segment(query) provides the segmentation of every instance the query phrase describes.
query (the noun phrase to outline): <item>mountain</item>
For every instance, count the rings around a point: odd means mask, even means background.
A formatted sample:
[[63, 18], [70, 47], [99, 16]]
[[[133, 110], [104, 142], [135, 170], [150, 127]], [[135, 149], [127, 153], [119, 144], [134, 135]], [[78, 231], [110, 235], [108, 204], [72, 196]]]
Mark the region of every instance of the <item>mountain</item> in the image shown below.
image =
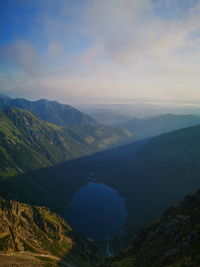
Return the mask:
[[[6, 198], [10, 198], [39, 205], [45, 205], [51, 208], [55, 211], [62, 213], [67, 207], [74, 192], [89, 181], [95, 180], [108, 185], [117, 190], [126, 200], [126, 204], [129, 214], [128, 220], [124, 228], [126, 233], [127, 241], [147, 223], [161, 215], [166, 208], [178, 201], [187, 194], [194, 193], [200, 186], [200, 178], [199, 180], [200, 166], [199, 156], [200, 154], [200, 126], [194, 126], [165, 134], [143, 141], [112, 148], [103, 152], [93, 153], [84, 151], [80, 157], [80, 146], [78, 146], [79, 152], [79, 156], [55, 166], [44, 168], [12, 178], [0, 180], [0, 195]], [[65, 141], [66, 130], [71, 138], [73, 134], [69, 132], [74, 129], [59, 128], [59, 133]], [[73, 132], [75, 140], [83, 140], [81, 132]], [[16, 164], [17, 157], [21, 157], [18, 152], [12, 162]], [[46, 135], [45, 140], [51, 140], [51, 136]], [[4, 156], [3, 164], [8, 164]], [[38, 141], [38, 139], [34, 139], [33, 145]], [[51, 146], [52, 152], [56, 143]], [[90, 143], [91, 137], [86, 141]], [[71, 147], [74, 152], [75, 145]], [[11, 159], [13, 154], [10, 151]], [[27, 136], [32, 136], [29, 132]], [[21, 140], [25, 140], [24, 136]], [[41, 144], [37, 143], [41, 148]], [[26, 156], [24, 161], [27, 161]]]
[[[147, 223], [161, 215], [164, 209], [177, 202], [188, 193], [192, 193], [200, 187], [199, 175], [200, 171], [200, 162], [199, 158], [200, 152], [200, 126], [189, 127], [142, 141], [111, 148], [106, 150], [110, 146], [117, 144], [124, 138], [132, 138], [126, 129], [116, 129], [105, 127], [78, 127], [72, 128], [55, 126], [38, 118], [29, 112], [18, 108], [5, 108], [1, 113], [0, 119], [1, 171], [3, 170], [2, 176], [11, 175], [22, 172], [20, 170], [26, 173], [7, 179], [0, 179], [0, 196], [39, 205], [44, 205], [62, 214], [67, 208], [73, 193], [89, 181], [97, 181], [108, 185], [117, 190], [126, 200], [126, 206], [130, 215], [124, 229], [128, 240], [135, 234]], [[105, 149], [102, 153], [98, 151]], [[28, 170], [38, 169], [33, 171]]]
[[[199, 157], [200, 153], [200, 126], [194, 126], [158, 136], [148, 140], [125, 145], [107, 150], [80, 158], [75, 159], [42, 171], [28, 175], [28, 179], [25, 177], [14, 181], [19, 184], [14, 186], [3, 181], [0, 183], [0, 194], [7, 198], [11, 192], [16, 199], [23, 196], [26, 201], [31, 196], [26, 193], [30, 186], [23, 190], [23, 194], [15, 188], [22, 184], [25, 188], [26, 183], [30, 182], [34, 185], [36, 182], [53, 195], [64, 198], [71, 193], [67, 190], [67, 186], [70, 180], [69, 177], [73, 178], [74, 183], [86, 183], [94, 180], [110, 186], [118, 191], [120, 195], [126, 199], [126, 204], [129, 214], [128, 220], [124, 228], [126, 235], [127, 241], [130, 241], [130, 237], [137, 233], [143, 226], [161, 215], [163, 211], [171, 205], [177, 202], [186, 195], [195, 192], [200, 186], [200, 181], [199, 177], [200, 169], [200, 161]], [[76, 190], [77, 187], [69, 186]], [[66, 203], [71, 200], [66, 199]]]
[[98, 259], [94, 257], [96, 252], [94, 245], [90, 242], [86, 241], [75, 232], [71, 228], [66, 221], [65, 221], [59, 216], [46, 208], [37, 206], [32, 206], [27, 204], [6, 200], [0, 198], [0, 212], [1, 216], [0, 231], [0, 258], [1, 266], [69, 266], [73, 267], [90, 266]]
[[162, 217], [144, 228], [133, 240], [132, 245], [126, 250], [125, 250], [115, 257], [107, 259], [101, 266], [104, 267], [148, 267], [158, 267], [165, 266], [174, 267], [191, 266], [196, 267], [200, 266], [200, 256], [199, 251], [200, 241], [199, 237], [200, 233], [199, 223], [200, 219], [200, 191], [195, 194], [185, 197], [183, 201], [178, 205], [173, 206], [166, 210]]
[[119, 128], [118, 129], [105, 127], [92, 127], [92, 126], [77, 128], [63, 128], [49, 123], [40, 119], [24, 109], [6, 107], [0, 113], [0, 161], [1, 165], [0, 176], [11, 176], [26, 171], [52, 165], [67, 160], [85, 155], [90, 154], [108, 147], [114, 145], [130, 140], [133, 136], [127, 129]]
[[192, 115], [182, 115], [166, 114], [164, 115], [160, 115], [141, 119], [137, 118], [133, 118], [127, 122], [126, 122], [120, 125], [124, 127], [125, 127], [134, 132], [137, 137], [141, 138], [145, 138], [158, 135], [164, 133], [165, 133], [187, 127], [198, 125], [200, 124], [200, 119], [198, 116]]
[[[118, 190], [120, 194], [126, 198], [126, 205], [130, 215], [126, 225], [127, 239], [131, 232], [134, 236], [142, 226], [161, 215], [164, 209], [177, 202], [186, 195], [193, 193], [200, 188], [200, 181], [199, 177], [200, 169], [200, 162], [199, 158], [200, 152], [200, 126], [194, 126], [158, 136], [149, 140], [145, 143], [141, 143], [136, 151], [134, 146], [129, 144], [124, 147], [116, 149], [108, 154], [105, 160], [105, 154], [93, 160], [89, 159], [92, 165], [97, 177], [101, 177], [101, 181], [109, 185]], [[104, 165], [104, 175], [101, 169]], [[95, 169], [95, 161], [98, 162]]]
[[41, 120], [33, 115], [28, 111], [16, 108], [5, 108], [0, 114], [0, 156], [1, 168], [0, 175], [4, 176], [11, 175], [32, 169], [40, 168], [44, 166], [52, 165], [65, 160], [85, 153], [89, 151], [87, 147], [65, 134], [63, 130], [59, 127]]
[[21, 98], [18, 98], [14, 99], [1, 95], [0, 96], [0, 108], [8, 107], [15, 107], [27, 110], [44, 120], [59, 126], [67, 126], [71, 127], [80, 126], [99, 126], [99, 123], [89, 116], [83, 113], [69, 105], [61, 104], [55, 101], [50, 101], [43, 99], [36, 101], [29, 101], [25, 99]]

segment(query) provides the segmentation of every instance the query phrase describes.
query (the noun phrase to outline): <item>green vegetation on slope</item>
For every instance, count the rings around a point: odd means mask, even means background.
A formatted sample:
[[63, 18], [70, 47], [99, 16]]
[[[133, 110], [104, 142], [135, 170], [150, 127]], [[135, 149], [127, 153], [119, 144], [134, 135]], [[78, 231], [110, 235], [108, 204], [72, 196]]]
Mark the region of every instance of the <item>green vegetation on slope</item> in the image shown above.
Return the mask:
[[11, 176], [26, 171], [56, 164], [60, 162], [85, 155], [90, 154], [121, 142], [125, 142], [134, 137], [128, 130], [121, 128], [93, 127], [91, 126], [79, 128], [63, 128], [41, 120], [28, 111], [17, 108], [5, 108], [0, 113], [0, 162], [1, 166], [0, 173], [1, 177]]
[[0, 114], [0, 136], [1, 170], [0, 175], [3, 176], [12, 175], [24, 171], [50, 165], [80, 155], [84, 150], [88, 151], [81, 143], [78, 150], [76, 140], [65, 134], [61, 128], [45, 122], [34, 116], [29, 112], [24, 110], [13, 108], [6, 108]]
[[128, 129], [124, 128], [119, 128], [121, 127], [116, 128], [100, 126], [98, 127], [87, 126], [87, 127], [64, 128], [65, 133], [66, 133], [71, 136], [77, 140], [86, 144], [91, 148], [98, 150], [102, 150], [113, 146], [117, 144], [118, 144], [133, 140], [134, 134], [129, 131]]

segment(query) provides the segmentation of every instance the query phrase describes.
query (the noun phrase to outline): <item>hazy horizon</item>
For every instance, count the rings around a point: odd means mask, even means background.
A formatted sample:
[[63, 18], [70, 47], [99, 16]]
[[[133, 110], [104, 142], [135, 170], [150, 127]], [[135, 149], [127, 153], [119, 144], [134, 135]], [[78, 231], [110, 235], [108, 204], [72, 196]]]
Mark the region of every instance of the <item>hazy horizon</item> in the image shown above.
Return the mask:
[[50, 101], [57, 101], [62, 104], [70, 105], [78, 109], [83, 112], [88, 114], [92, 116], [96, 113], [108, 113], [113, 112], [117, 115], [124, 115], [130, 117], [137, 117], [139, 118], [148, 117], [165, 114], [177, 114], [181, 115], [188, 114], [192, 114], [200, 116], [200, 105], [199, 101], [188, 102], [184, 101], [168, 101], [148, 99], [142, 98], [138, 99], [124, 98], [81, 98], [83, 99], [70, 98], [67, 100], [57, 99], [56, 97], [50, 98], [46, 97], [44, 98], [40, 98], [34, 97], [36, 98], [24, 97], [17, 97], [9, 95], [1, 94], [0, 92], [0, 96], [7, 96], [13, 98], [18, 98], [25, 99], [31, 101], [37, 101], [43, 99]]

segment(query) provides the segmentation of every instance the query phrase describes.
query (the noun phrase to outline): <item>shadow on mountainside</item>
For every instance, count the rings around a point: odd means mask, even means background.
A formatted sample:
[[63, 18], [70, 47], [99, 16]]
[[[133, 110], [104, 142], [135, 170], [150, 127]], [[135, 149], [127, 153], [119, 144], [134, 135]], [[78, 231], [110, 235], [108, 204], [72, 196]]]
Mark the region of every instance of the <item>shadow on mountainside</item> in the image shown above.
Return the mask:
[[199, 140], [200, 127], [189, 128], [162, 135], [146, 141], [129, 144], [114, 148], [88, 156], [72, 160], [50, 167], [30, 172], [16, 177], [4, 179], [0, 181], [0, 195], [5, 198], [9, 198], [33, 204], [42, 205], [46, 206], [62, 215], [65, 212], [73, 194], [81, 187], [89, 181], [94, 181], [104, 183], [118, 190], [119, 194], [126, 198], [126, 205], [129, 213], [129, 217], [125, 228], [128, 240], [146, 224], [161, 215], [164, 210], [172, 204], [176, 203], [186, 195], [195, 192], [200, 186], [200, 181], [199, 177], [200, 169], [200, 138]]
[[0, 180], [0, 196], [6, 198], [25, 202], [36, 205], [44, 205], [61, 214], [66, 208], [66, 203], [68, 203], [74, 193], [81, 187], [89, 181], [106, 182], [109, 178], [110, 173], [109, 169], [117, 162], [122, 161], [134, 154], [144, 142], [142, 142], [138, 142], [110, 149], [87, 156], [71, 160], [66, 161], [50, 167], [46, 167], [36, 170], [31, 171], [12, 177]]

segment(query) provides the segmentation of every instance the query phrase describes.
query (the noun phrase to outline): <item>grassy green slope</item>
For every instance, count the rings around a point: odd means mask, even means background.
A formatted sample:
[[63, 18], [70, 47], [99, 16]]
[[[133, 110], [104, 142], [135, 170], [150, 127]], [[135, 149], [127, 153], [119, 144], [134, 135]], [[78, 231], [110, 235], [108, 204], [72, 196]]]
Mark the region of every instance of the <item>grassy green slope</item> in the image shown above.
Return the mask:
[[123, 143], [127, 141], [130, 141], [134, 139], [134, 134], [129, 131], [128, 129], [119, 127], [114, 128], [110, 127], [101, 126], [97, 127], [87, 126], [88, 127], [64, 128], [65, 133], [66, 133], [83, 143], [88, 145], [89, 147], [94, 149], [98, 151], [98, 150], [102, 150], [116, 145], [117, 144]]
[[101, 150], [113, 145], [117, 145], [118, 143], [127, 141], [134, 137], [128, 130], [121, 128], [94, 127], [90, 126], [81, 128], [63, 128], [41, 120], [29, 112], [18, 108], [6, 108], [0, 112], [0, 162], [1, 166], [0, 173], [1, 177], [12, 176], [18, 173], [47, 166], [53, 165], [66, 160], [96, 152], [96, 151]]
[[6, 108], [0, 115], [0, 139], [1, 167], [0, 175], [4, 176], [11, 175], [24, 171], [50, 165], [77, 156], [85, 151], [85, 153], [89, 152], [88, 148], [81, 144], [77, 144], [76, 140], [65, 134], [61, 128], [43, 121], [33, 115], [29, 112], [24, 110], [13, 108]]

